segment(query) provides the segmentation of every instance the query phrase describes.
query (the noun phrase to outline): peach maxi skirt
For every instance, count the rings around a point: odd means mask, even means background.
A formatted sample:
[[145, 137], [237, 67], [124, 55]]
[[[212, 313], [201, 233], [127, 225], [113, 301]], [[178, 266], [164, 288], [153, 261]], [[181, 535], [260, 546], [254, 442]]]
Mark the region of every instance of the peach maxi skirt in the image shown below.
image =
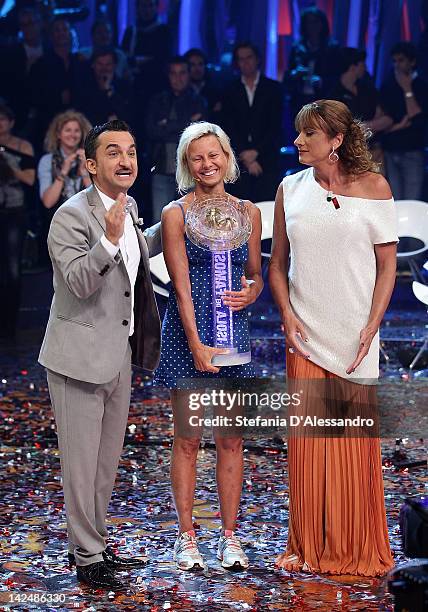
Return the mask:
[[[317, 573], [380, 576], [388, 572], [394, 564], [389, 544], [384, 499], [380, 444], [379, 437], [338, 437], [290, 436], [288, 442], [289, 494], [289, 532], [286, 552], [275, 560], [277, 565], [291, 571], [308, 571]], [[287, 375], [290, 382], [335, 378], [333, 374], [297, 355], [287, 352]], [[372, 393], [374, 387], [359, 385], [356, 394], [362, 394], [358, 401], [366, 401], [365, 394]]]

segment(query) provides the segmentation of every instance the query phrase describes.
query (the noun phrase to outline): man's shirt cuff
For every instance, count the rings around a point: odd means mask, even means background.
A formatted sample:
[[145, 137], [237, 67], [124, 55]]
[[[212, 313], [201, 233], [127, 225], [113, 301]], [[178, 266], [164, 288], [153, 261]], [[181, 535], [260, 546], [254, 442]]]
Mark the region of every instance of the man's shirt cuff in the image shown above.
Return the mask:
[[101, 243], [110, 256], [113, 258], [116, 256], [119, 251], [120, 247], [117, 245], [115, 245], [108, 240], [104, 234], [103, 234], [100, 240]]

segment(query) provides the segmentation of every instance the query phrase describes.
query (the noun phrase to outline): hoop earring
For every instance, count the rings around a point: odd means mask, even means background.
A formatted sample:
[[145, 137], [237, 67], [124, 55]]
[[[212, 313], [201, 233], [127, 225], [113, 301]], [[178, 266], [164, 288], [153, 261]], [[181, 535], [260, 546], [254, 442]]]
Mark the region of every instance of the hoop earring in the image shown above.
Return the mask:
[[332, 147], [332, 150], [329, 155], [329, 160], [333, 163], [337, 163], [339, 159], [339, 157], [337, 153], [335, 151], [334, 147]]

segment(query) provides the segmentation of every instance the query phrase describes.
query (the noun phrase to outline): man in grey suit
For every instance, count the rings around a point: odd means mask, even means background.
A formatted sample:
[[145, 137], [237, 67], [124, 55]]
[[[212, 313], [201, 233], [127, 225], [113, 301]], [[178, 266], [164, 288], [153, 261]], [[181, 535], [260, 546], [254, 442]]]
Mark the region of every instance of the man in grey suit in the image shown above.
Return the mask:
[[126, 194], [137, 177], [137, 156], [134, 138], [124, 121], [111, 121], [90, 131], [85, 142], [86, 167], [94, 183], [64, 203], [54, 215], [48, 235], [48, 246], [53, 268], [54, 296], [39, 361], [47, 370], [48, 385], [58, 433], [69, 543], [69, 561], [77, 563], [77, 577], [92, 587], [123, 591], [125, 585], [114, 576], [114, 569], [141, 566], [142, 559], [119, 557], [107, 544], [106, 514], [113, 488], [126, 429], [131, 389], [131, 351], [133, 363], [147, 370], [157, 367], [160, 345], [159, 318], [150, 277], [149, 257], [161, 251], [159, 227], [151, 228], [144, 233], [140, 230], [136, 202]]

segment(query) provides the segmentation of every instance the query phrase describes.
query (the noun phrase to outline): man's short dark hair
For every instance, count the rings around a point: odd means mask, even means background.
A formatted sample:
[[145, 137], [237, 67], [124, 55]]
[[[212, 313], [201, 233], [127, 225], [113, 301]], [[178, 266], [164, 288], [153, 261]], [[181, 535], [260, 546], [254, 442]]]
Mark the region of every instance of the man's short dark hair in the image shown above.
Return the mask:
[[36, 20], [41, 21], [42, 19], [40, 12], [38, 10], [31, 6], [24, 6], [19, 10], [18, 14], [18, 18], [19, 20], [23, 17], [29, 15], [35, 18]]
[[92, 25], [90, 31], [92, 37], [94, 33], [99, 27], [100, 27], [105, 25], [111, 29], [111, 26], [110, 22], [105, 19], [101, 18], [96, 20], [95, 20]]
[[233, 61], [237, 63], [238, 55], [237, 56], [238, 52], [240, 49], [251, 49], [251, 50], [255, 55], [256, 57], [260, 62], [261, 56], [260, 52], [256, 45], [249, 41], [242, 41], [235, 45], [234, 49], [233, 50]]
[[55, 15], [49, 22], [49, 33], [51, 33], [54, 25], [57, 23], [63, 22], [67, 24], [67, 25], [71, 30], [70, 22], [67, 18], [62, 15]]
[[135, 144], [136, 142], [135, 136], [126, 122], [119, 120], [113, 120], [100, 125], [94, 126], [86, 136], [84, 144], [85, 155], [86, 159], [96, 159], [96, 151], [99, 145], [98, 139], [101, 134], [108, 131], [127, 132], [131, 135]]
[[300, 35], [303, 40], [306, 41], [308, 37], [308, 26], [310, 19], [315, 17], [321, 25], [321, 31], [320, 36], [322, 43], [322, 47], [326, 44], [329, 38], [330, 34], [330, 30], [328, 21], [326, 13], [314, 6], [312, 6], [305, 9], [301, 12], [300, 19]]
[[201, 58], [204, 62], [206, 65], [207, 61], [207, 57], [201, 49], [197, 48], [191, 48], [183, 56], [187, 63], [188, 62], [189, 62], [191, 57], [197, 57]]
[[103, 47], [95, 49], [94, 50], [91, 56], [91, 63], [95, 62], [99, 57], [103, 57], [108, 55], [112, 57], [115, 64], [117, 64], [117, 54], [114, 48], [115, 47], [108, 46], [107, 47]]
[[15, 120], [15, 116], [14, 112], [7, 104], [4, 100], [0, 98], [0, 115], [4, 116], [5, 117], [10, 121], [14, 121]]
[[413, 43], [405, 41], [400, 41], [393, 46], [391, 50], [391, 57], [399, 54], [403, 55], [410, 61], [416, 61], [417, 55], [417, 51], [415, 46]]
[[345, 73], [351, 66], [356, 65], [361, 62], [365, 61], [366, 57], [366, 51], [355, 48], [349, 47], [345, 47], [339, 50], [339, 55], [341, 71], [341, 74]]
[[185, 56], [177, 55], [174, 56], [168, 59], [167, 64], [167, 71], [169, 71], [170, 67], [173, 65], [181, 65], [183, 64], [187, 66], [188, 68], [188, 64], [186, 59]]

